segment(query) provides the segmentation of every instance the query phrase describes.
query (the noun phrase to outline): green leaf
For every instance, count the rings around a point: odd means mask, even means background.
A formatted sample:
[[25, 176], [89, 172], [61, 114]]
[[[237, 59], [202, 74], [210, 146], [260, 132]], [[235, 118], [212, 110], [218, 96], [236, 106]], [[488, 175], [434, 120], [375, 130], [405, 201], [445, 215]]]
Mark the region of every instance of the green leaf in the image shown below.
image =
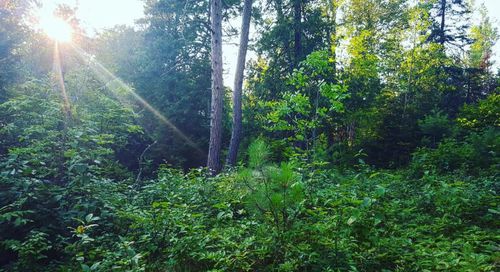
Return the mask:
[[500, 215], [500, 211], [498, 211], [494, 209], [488, 209], [488, 212], [498, 215]]
[[375, 190], [375, 194], [377, 197], [381, 197], [382, 196], [386, 193], [386, 189], [383, 187], [379, 185], [377, 185], [377, 188]]
[[97, 262], [93, 264], [90, 268], [92, 271], [96, 270], [99, 266], [101, 262]]
[[81, 269], [82, 267], [83, 272], [90, 272], [91, 270], [89, 266], [85, 264], [81, 264]]

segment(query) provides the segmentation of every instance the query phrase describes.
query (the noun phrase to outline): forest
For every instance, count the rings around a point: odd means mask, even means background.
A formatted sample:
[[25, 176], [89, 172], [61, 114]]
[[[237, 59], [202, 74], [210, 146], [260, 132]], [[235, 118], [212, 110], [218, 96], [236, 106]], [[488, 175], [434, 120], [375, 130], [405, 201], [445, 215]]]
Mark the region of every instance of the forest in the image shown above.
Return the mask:
[[[0, 0], [0, 271], [369, 271], [457, 271], [461, 272], [500, 271], [500, 69], [494, 58], [499, 26], [479, 0], [142, 0], [144, 14], [132, 25], [118, 25], [91, 33], [78, 15], [78, 5], [61, 4], [45, 19], [35, 13], [47, 0]], [[227, 42], [238, 47], [233, 57], [224, 49]]]

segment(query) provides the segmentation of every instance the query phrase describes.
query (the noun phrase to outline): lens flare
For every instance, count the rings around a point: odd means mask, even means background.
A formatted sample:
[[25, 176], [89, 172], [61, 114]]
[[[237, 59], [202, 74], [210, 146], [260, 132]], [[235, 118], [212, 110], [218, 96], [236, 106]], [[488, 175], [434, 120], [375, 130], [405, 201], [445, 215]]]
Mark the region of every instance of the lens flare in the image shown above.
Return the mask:
[[63, 109], [68, 121], [72, 119], [71, 108], [64, 81], [64, 77], [62, 69], [61, 53], [59, 48], [59, 44], [56, 42], [54, 46], [53, 61], [53, 68], [57, 83], [61, 92], [61, 93], [63, 100]]
[[51, 38], [59, 42], [70, 42], [72, 38], [73, 30], [71, 26], [67, 22], [60, 18], [53, 16], [48, 16], [40, 19], [40, 26], [43, 31]]
[[87, 53], [76, 45], [71, 43], [71, 46], [75, 51], [80, 59], [88, 64], [94, 74], [101, 82], [106, 84], [115, 94], [119, 101], [122, 100], [119, 93], [120, 90], [124, 90], [133, 97], [135, 101], [139, 102], [144, 108], [150, 112], [172, 131], [178, 137], [182, 139], [197, 152], [203, 155], [207, 155], [194, 142], [161, 113], [143, 98], [139, 95], [129, 86], [119, 78], [112, 73], [95, 59], [95, 58]]

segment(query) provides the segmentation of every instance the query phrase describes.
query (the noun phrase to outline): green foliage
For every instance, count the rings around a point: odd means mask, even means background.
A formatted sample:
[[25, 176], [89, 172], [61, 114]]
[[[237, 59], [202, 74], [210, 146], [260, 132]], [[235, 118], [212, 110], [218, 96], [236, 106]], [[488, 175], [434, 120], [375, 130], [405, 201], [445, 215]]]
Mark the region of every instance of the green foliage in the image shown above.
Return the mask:
[[490, 95], [485, 99], [480, 101], [476, 104], [470, 105], [465, 106], [457, 120], [459, 125], [467, 129], [478, 130], [483, 130], [489, 127], [493, 127], [497, 128], [500, 127], [500, 94], [495, 93]]
[[423, 142], [429, 142], [430, 146], [434, 146], [445, 137], [451, 136], [453, 129], [452, 123], [447, 115], [446, 115], [441, 112], [434, 112], [430, 115], [425, 116], [424, 119], [418, 121], [419, 128], [425, 136], [424, 137]]
[[457, 170], [464, 170], [471, 174], [477, 174], [480, 169], [490, 170], [494, 171], [499, 166], [500, 136], [498, 130], [492, 128], [483, 132], [469, 134], [464, 141], [459, 141], [452, 139], [446, 139], [440, 143], [436, 149], [423, 148], [419, 149], [413, 156], [412, 167], [421, 171], [430, 170], [442, 173]]
[[343, 100], [348, 98], [347, 87], [333, 83], [335, 77], [331, 59], [327, 51], [315, 51], [306, 57], [298, 69], [294, 70], [288, 78], [289, 85], [294, 91], [285, 91], [280, 99], [261, 103], [261, 107], [268, 112], [260, 117], [264, 127], [267, 131], [281, 136], [283, 140], [277, 140], [277, 145], [286, 146], [282, 151], [287, 158], [298, 157], [310, 158], [321, 149], [321, 138], [333, 124], [335, 115], [344, 110]]
[[264, 140], [260, 139], [251, 143], [248, 148], [248, 157], [249, 155], [248, 163], [250, 168], [257, 168], [263, 165], [268, 161], [270, 153], [268, 148]]
[[143, 131], [134, 124], [132, 111], [90, 88], [80, 96], [80, 100], [74, 103], [72, 111], [73, 120], [68, 120], [62, 110], [61, 99], [46, 81], [32, 80], [19, 85], [10, 92], [17, 95], [0, 105], [1, 113], [0, 133], [2, 137], [2, 148], [0, 164], [1, 168], [0, 181], [2, 191], [0, 195], [1, 218], [0, 231], [2, 235], [0, 250], [2, 257], [1, 263], [15, 270], [23, 270], [28, 268], [34, 271], [43, 271], [54, 260], [64, 259], [67, 255], [63, 254], [65, 246], [71, 243], [67, 229], [75, 217], [80, 217], [99, 208], [102, 198], [87, 197], [89, 185], [94, 191], [93, 183], [98, 179], [116, 178], [125, 179], [131, 176], [124, 165], [120, 165], [117, 154], [122, 152], [132, 138]]
[[[498, 106], [495, 100], [499, 95], [493, 94], [473, 105], [467, 105], [463, 108], [455, 122], [451, 123], [446, 117], [436, 112], [433, 116], [428, 116], [423, 120], [418, 122], [424, 133], [432, 137], [432, 143], [425, 147], [419, 149], [413, 154], [412, 169], [421, 174], [425, 171], [435, 171], [441, 173], [445, 173], [458, 170], [477, 175], [484, 171], [495, 171], [499, 164], [499, 156], [500, 148], [499, 144], [500, 138], [497, 121], [498, 110]], [[441, 142], [434, 140], [444, 138]], [[453, 127], [457, 125], [461, 131]]]
[[[498, 33], [485, 16], [469, 35], [476, 41], [460, 56], [449, 50], [451, 41], [467, 42], [465, 33], [470, 25], [447, 25], [444, 32], [435, 24], [441, 3], [445, 3], [446, 22], [456, 22], [454, 12], [466, 13], [469, 7], [462, 1], [352, 0], [271, 0], [255, 14], [257, 61], [251, 64], [245, 88], [244, 114], [247, 152], [239, 166], [214, 177], [207, 177], [205, 169], [186, 169], [204, 164], [203, 148], [207, 144], [209, 123], [210, 39], [208, 1], [147, 0], [141, 27], [116, 27], [89, 38], [78, 27], [77, 18], [71, 19], [78, 33], [73, 46], [60, 46], [70, 115], [64, 111], [63, 99], [51, 73], [53, 42], [42, 33], [29, 33], [24, 27], [25, 1], [7, 1], [0, 11], [0, 271], [477, 271], [497, 271], [499, 262], [498, 245], [498, 174], [500, 153], [498, 76], [493, 74], [490, 58]], [[239, 1], [224, 1], [224, 17], [230, 21], [237, 15]], [[58, 10], [66, 16], [75, 15], [73, 8], [64, 5]]]
[[[0, 127], [0, 133], [2, 137], [2, 145], [10, 148], [4, 151], [7, 155], [3, 170], [8, 171], [12, 174], [20, 173], [24, 176], [42, 179], [55, 179], [61, 182], [75, 176], [92, 175], [112, 176], [122, 171], [112, 158], [114, 154], [126, 146], [129, 138], [135, 133], [142, 133], [141, 129], [134, 129], [133, 113], [129, 110], [123, 109], [121, 105], [102, 96], [92, 97], [92, 93], [81, 99], [83, 104], [74, 105], [75, 110], [73, 114], [78, 125], [71, 126], [65, 118], [60, 105], [60, 99], [45, 82], [30, 81], [18, 86], [17, 91], [20, 95], [0, 105], [2, 119], [5, 123]], [[103, 172], [104, 167], [108, 169]]]
[[[145, 3], [145, 17], [142, 21], [146, 27], [141, 33], [130, 29], [117, 29], [103, 36], [103, 50], [99, 53], [105, 58], [110, 59], [108, 51], [117, 57], [112, 57], [109, 63], [117, 68], [117, 75], [133, 85], [137, 93], [172, 124], [175, 128], [160, 119], [143, 105], [139, 106], [146, 110], [141, 114], [140, 123], [157, 143], [149, 150], [148, 154], [156, 168], [160, 164], [166, 161], [170, 164], [186, 168], [202, 166], [207, 161], [199, 150], [203, 150], [208, 146], [209, 126], [210, 80], [210, 31], [205, 27], [208, 22], [208, 1], [183, 1], [162, 0]], [[122, 41], [131, 46], [122, 54], [117, 53], [114, 44]], [[186, 142], [185, 137], [189, 138], [192, 143]], [[185, 135], [179, 135], [179, 131]]]
[[31, 1], [27, 0], [21, 1], [13, 1], [5, 2], [0, 5], [0, 89], [0, 102], [4, 102], [6, 98], [8, 98], [7, 88], [16, 81], [23, 75], [19, 70], [24, 68], [20, 65], [21, 59], [19, 52], [23, 45], [24, 40], [28, 37], [29, 31], [26, 22], [26, 15], [28, 14]]
[[257, 140], [249, 150], [249, 167], [207, 179], [201, 169], [185, 173], [165, 167], [161, 168], [156, 179], [138, 184], [127, 181], [115, 181], [98, 178], [70, 182], [64, 188], [27, 178], [19, 174], [11, 175], [4, 173], [0, 176], [2, 189], [0, 226], [2, 235], [2, 256], [10, 256], [10, 262], [4, 269], [22, 272], [27, 267], [34, 271], [42, 271], [48, 268], [65, 271], [146, 271], [153, 270], [190, 271], [300, 271], [309, 270], [356, 271], [461, 270], [495, 271], [495, 218], [499, 210], [495, 198], [495, 177], [470, 178], [451, 176], [426, 175], [417, 179], [410, 178], [403, 172], [370, 171], [340, 173], [333, 170], [300, 170], [302, 166], [292, 163], [273, 164], [268, 160], [269, 152], [264, 140]]
[[489, 64], [493, 46], [494, 46], [498, 39], [498, 29], [492, 25], [486, 8], [484, 4], [479, 8], [479, 12], [481, 16], [481, 20], [480, 24], [472, 27], [470, 35], [473, 40], [470, 51], [469, 56], [469, 61], [471, 62], [471, 66], [478, 68], [486, 68]]
[[52, 247], [51, 242], [47, 238], [49, 234], [38, 231], [33, 230], [27, 235], [26, 240], [21, 243], [14, 241], [8, 242], [6, 243], [9, 248], [18, 254], [18, 260], [16, 269], [20, 270], [29, 269], [37, 270], [41, 270], [43, 266], [43, 260], [49, 257], [45, 255]]
[[302, 202], [304, 198], [304, 185], [301, 181], [300, 176], [295, 173], [293, 164], [289, 163], [283, 163], [278, 166], [268, 164], [265, 159], [266, 155], [269, 151], [262, 140], [258, 140], [250, 145], [249, 154], [249, 162], [250, 168], [244, 169], [237, 175], [239, 184], [247, 194], [244, 201], [249, 205], [251, 210], [270, 221], [277, 231], [281, 235], [292, 227], [295, 219], [301, 209]]

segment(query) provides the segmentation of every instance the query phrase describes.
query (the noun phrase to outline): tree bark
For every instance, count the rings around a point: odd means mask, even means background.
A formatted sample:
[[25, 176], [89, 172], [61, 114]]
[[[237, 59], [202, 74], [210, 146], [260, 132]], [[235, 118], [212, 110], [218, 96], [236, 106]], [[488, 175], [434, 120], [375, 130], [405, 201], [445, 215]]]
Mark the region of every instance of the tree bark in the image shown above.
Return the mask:
[[242, 132], [242, 89], [246, 57], [248, 45], [250, 24], [251, 18], [252, 0], [245, 0], [244, 5], [242, 19], [242, 28], [240, 38], [240, 43], [237, 61], [233, 93], [233, 124], [228, 156], [226, 162], [227, 166], [234, 166], [236, 163], [239, 146]]
[[295, 67], [301, 61], [302, 53], [302, 28], [301, 24], [302, 14], [302, 0], [294, 0], [293, 4], [294, 12], [294, 51], [295, 57], [294, 62], [295, 60]]
[[[292, 54], [293, 53], [290, 48], [291, 42], [288, 38], [282, 39], [284, 52], [283, 53], [285, 57], [289, 64], [289, 70], [290, 74], [293, 71], [294, 67], [294, 60]], [[276, 0], [272, 3], [274, 3], [274, 10], [275, 8], [277, 14], [276, 23], [277, 25], [281, 25], [286, 24], [287, 20], [283, 12], [284, 8], [283, 1], [281, 0]]]
[[330, 18], [330, 22], [331, 28], [328, 28], [329, 45], [331, 53], [333, 57], [334, 61], [332, 64], [333, 68], [333, 73], [336, 78], [337, 72], [337, 58], [336, 51], [338, 38], [337, 35], [337, 18], [338, 0], [330, 0], [329, 3], [330, 15], [329, 20]]
[[221, 168], [220, 158], [222, 137], [222, 122], [223, 100], [222, 60], [222, 0], [211, 0], [211, 55], [212, 77], [211, 113], [209, 149], [207, 161], [207, 167], [210, 175], [215, 175], [220, 172]]
[[446, 0], [441, 0], [441, 15], [440, 32], [440, 36], [439, 43], [443, 46], [446, 40], [445, 29], [446, 26], [445, 26]]

